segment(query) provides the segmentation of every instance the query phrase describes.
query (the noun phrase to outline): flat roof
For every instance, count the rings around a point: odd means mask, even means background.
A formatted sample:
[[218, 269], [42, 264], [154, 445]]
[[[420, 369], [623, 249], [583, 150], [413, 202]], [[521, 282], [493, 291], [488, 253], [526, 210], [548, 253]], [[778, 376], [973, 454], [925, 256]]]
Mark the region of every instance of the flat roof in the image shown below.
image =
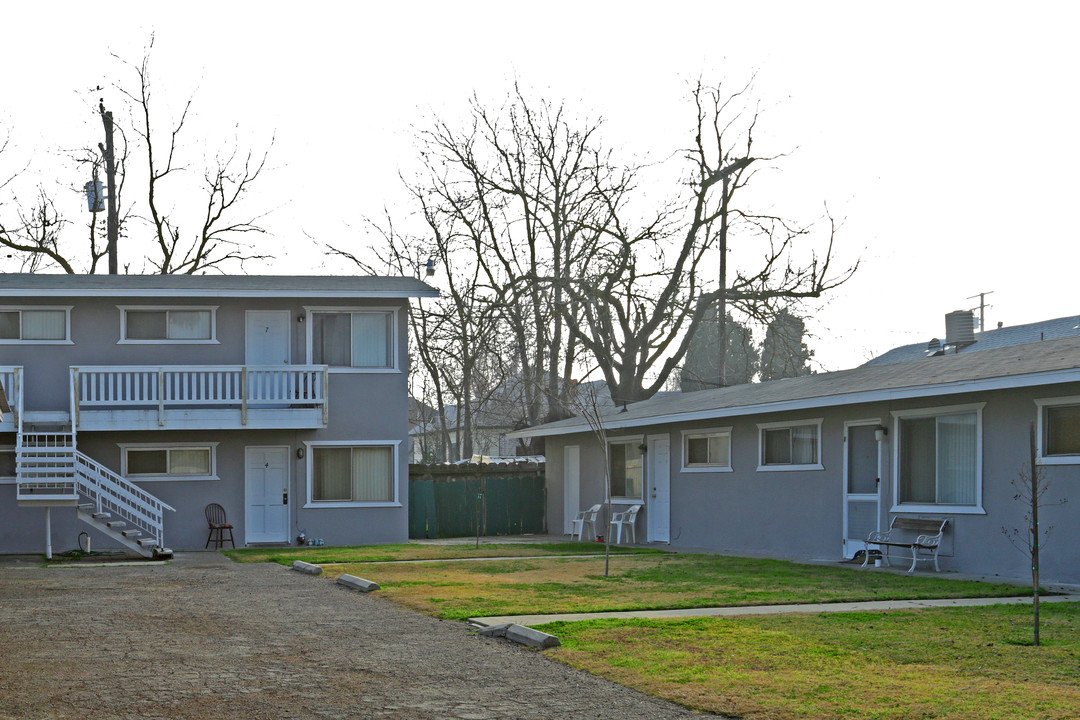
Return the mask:
[[438, 290], [415, 278], [406, 277], [354, 276], [226, 275], [91, 275], [11, 273], [0, 275], [0, 297], [67, 297], [90, 296], [115, 297], [204, 297], [210, 295], [222, 297], [264, 297], [389, 298], [438, 297]]
[[[681, 422], [902, 399], [1080, 381], [1080, 337], [1071, 337], [968, 353], [954, 354], [787, 379], [663, 396], [621, 407], [609, 406], [602, 413], [604, 428], [611, 430], [674, 422]], [[510, 433], [510, 438], [572, 434], [591, 430], [587, 420], [579, 416]]]

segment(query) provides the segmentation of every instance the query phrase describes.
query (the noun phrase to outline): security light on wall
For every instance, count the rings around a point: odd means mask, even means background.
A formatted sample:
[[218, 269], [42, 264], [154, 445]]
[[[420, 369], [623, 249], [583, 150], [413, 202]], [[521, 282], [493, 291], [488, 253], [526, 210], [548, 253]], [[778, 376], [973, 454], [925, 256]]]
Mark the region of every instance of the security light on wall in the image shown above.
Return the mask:
[[878, 442], [882, 442], [886, 438], [888, 434], [888, 429], [883, 426], [879, 426], [875, 428], [875, 438]]

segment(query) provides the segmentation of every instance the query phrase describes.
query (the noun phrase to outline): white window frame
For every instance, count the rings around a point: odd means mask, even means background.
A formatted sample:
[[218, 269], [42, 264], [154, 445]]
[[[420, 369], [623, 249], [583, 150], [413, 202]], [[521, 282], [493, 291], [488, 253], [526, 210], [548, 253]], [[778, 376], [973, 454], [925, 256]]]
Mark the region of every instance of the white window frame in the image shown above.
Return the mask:
[[[640, 504], [644, 503], [644, 489], [646, 481], [645, 470], [647, 453], [641, 453], [642, 463], [641, 494], [638, 496], [612, 495], [611, 502], [621, 504]], [[611, 437], [607, 439], [608, 451], [604, 459], [608, 467], [604, 470], [610, 473], [610, 446], [618, 444], [632, 444], [636, 447], [644, 443], [646, 437], [643, 435]]]
[[[306, 500], [303, 509], [378, 507], [403, 507], [400, 498], [400, 440], [344, 440], [342, 441], [304, 441], [305, 451], [306, 485]], [[314, 501], [312, 497], [313, 491], [313, 449], [322, 447], [390, 447], [392, 451], [391, 467], [392, 467], [394, 497], [392, 501], [367, 502], [323, 501]]]
[[[218, 442], [174, 442], [172, 443], [128, 443], [118, 444], [121, 458], [121, 476], [134, 482], [156, 482], [215, 481], [220, 479], [217, 474], [217, 461], [216, 457]], [[209, 450], [210, 456], [210, 475], [142, 474], [128, 474], [128, 450], [146, 451], [161, 450], [169, 451], [175, 449]]]
[[20, 312], [20, 337], [22, 332], [22, 320], [21, 315], [23, 311], [65, 311], [65, 339], [59, 340], [21, 339], [0, 339], [0, 344], [7, 345], [73, 345], [74, 343], [71, 339], [71, 311], [74, 306], [60, 306], [29, 305], [25, 306], [0, 306], [0, 312]]
[[[823, 418], [789, 421], [781, 421], [757, 424], [758, 446], [757, 454], [758, 472], [818, 471], [825, 469], [822, 463], [822, 430]], [[813, 463], [791, 464], [764, 464], [764, 436], [766, 430], [791, 429], [812, 426], [816, 428], [816, 456], [819, 462]]]
[[[732, 449], [731, 441], [732, 427], [724, 427], [681, 430], [682, 460], [681, 473], [700, 473], [733, 472], [731, 459]], [[688, 444], [690, 439], [714, 437], [728, 437], [728, 454], [725, 463], [698, 463], [690, 464], [689, 459], [689, 448]]]
[[[216, 315], [219, 306], [187, 306], [165, 305], [118, 305], [117, 307], [120, 312], [120, 334], [117, 344], [124, 345], [172, 345], [176, 344], [191, 345], [200, 345], [219, 344], [216, 333], [217, 328]], [[126, 338], [127, 326], [127, 315], [128, 311], [143, 312], [198, 311], [210, 311], [210, 339], [130, 339]], [[166, 332], [168, 332], [168, 318], [166, 318]]]
[[[910, 513], [987, 514], [983, 508], [983, 423], [982, 412], [986, 402], [923, 408], [891, 412], [893, 422], [891, 447], [893, 482], [891, 513]], [[974, 505], [926, 504], [900, 503], [899, 495], [901, 482], [900, 474], [901, 448], [901, 438], [900, 421], [904, 419], [925, 418], [967, 413], [976, 412], [976, 469], [975, 486], [976, 496]]]
[[335, 306], [331, 307], [317, 306], [304, 306], [306, 331], [306, 358], [309, 363], [313, 363], [313, 315], [322, 313], [369, 314], [375, 313], [382, 314], [388, 314], [392, 317], [390, 324], [392, 337], [390, 339], [391, 366], [385, 367], [328, 366], [328, 372], [332, 374], [350, 374], [373, 373], [378, 374], [397, 373], [401, 372], [399, 353], [399, 314], [400, 308], [396, 306], [372, 306]]
[[1080, 405], [1080, 395], [1034, 399], [1037, 408], [1036, 429], [1037, 436], [1036, 445], [1036, 462], [1040, 465], [1069, 465], [1080, 464], [1080, 454], [1046, 455], [1046, 427], [1045, 423], [1046, 409], [1053, 407], [1075, 405]]

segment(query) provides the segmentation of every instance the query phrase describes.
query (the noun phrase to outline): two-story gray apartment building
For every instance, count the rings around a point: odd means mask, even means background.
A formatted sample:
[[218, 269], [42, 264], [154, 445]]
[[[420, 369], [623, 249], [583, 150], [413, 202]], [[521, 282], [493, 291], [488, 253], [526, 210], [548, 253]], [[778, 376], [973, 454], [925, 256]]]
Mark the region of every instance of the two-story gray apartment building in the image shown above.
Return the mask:
[[226, 510], [237, 544], [290, 543], [302, 530], [331, 544], [398, 542], [407, 540], [407, 308], [410, 298], [436, 296], [438, 292], [416, 279], [396, 277], [200, 276], [141, 276], [0, 274], [0, 377], [10, 408], [0, 424], [0, 552], [40, 552], [50, 540], [60, 550], [76, 548], [80, 532], [89, 532], [94, 547], [125, 545], [148, 555], [160, 548], [204, 548], [208, 535], [205, 506], [216, 502]]

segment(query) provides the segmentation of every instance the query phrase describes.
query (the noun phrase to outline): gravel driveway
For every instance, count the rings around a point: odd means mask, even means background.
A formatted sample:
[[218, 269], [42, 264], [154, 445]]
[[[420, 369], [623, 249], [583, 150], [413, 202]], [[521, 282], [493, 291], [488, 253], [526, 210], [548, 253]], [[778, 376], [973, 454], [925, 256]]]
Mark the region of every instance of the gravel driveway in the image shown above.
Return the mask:
[[437, 620], [397, 608], [391, 603], [271, 564], [236, 564], [214, 553], [186, 553], [167, 566], [30, 569], [0, 566], [0, 718], [279, 719], [306, 718], [682, 718], [700, 715], [575, 670], [505, 641], [475, 637], [465, 623]]

